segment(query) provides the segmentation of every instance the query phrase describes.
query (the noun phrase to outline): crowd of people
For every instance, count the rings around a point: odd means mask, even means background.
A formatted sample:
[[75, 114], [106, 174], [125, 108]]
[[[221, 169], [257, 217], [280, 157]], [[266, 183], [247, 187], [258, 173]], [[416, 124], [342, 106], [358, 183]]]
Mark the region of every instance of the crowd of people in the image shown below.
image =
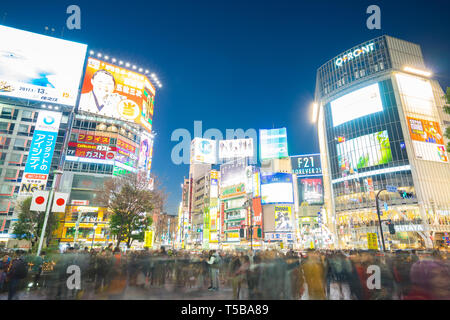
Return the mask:
[[[296, 300], [428, 300], [433, 299], [450, 300], [450, 265], [447, 252], [431, 251], [401, 251], [382, 253], [375, 251], [346, 250], [329, 251], [310, 250], [299, 252], [270, 250], [249, 252], [239, 251], [206, 251], [198, 253], [162, 249], [155, 251], [146, 250], [122, 252], [111, 246], [98, 250], [86, 248], [78, 250], [71, 247], [65, 253], [49, 254], [43, 252], [38, 256], [18, 251], [11, 254], [3, 252], [0, 261], [0, 289], [5, 296], [8, 291], [8, 299], [17, 299], [21, 292], [30, 292], [48, 299], [120, 299], [131, 298], [125, 294], [131, 289], [140, 299], [160, 298], [164, 299], [192, 297], [192, 293], [219, 292], [227, 299], [244, 300], [275, 300], [279, 299]], [[68, 284], [73, 278], [68, 270], [71, 265], [79, 267], [80, 285], [73, 287]]]

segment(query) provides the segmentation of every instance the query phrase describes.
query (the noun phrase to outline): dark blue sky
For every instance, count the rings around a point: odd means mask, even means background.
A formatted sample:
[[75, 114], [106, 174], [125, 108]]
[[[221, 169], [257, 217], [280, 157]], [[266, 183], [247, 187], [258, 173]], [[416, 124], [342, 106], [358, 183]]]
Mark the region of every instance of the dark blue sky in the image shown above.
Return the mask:
[[[310, 122], [310, 104], [314, 95], [316, 69], [329, 59], [355, 45], [383, 34], [401, 38], [421, 45], [426, 63], [443, 87], [450, 86], [449, 40], [450, 36], [450, 2], [446, 0], [406, 1], [361, 1], [357, 0], [319, 1], [279, 0], [275, 1], [243, 0], [218, 1], [214, 0], [114, 1], [66, 1], [1, 1], [0, 20], [5, 25], [43, 34], [45, 25], [57, 29], [54, 35], [60, 37], [67, 18], [66, 7], [72, 4], [80, 5], [82, 15], [81, 30], [64, 30], [64, 39], [87, 43], [90, 49], [99, 51], [149, 69], [157, 74], [164, 87], [157, 91], [155, 103], [154, 128], [158, 135], [154, 148], [153, 171], [160, 179], [169, 195], [167, 212], [174, 214], [181, 199], [181, 184], [188, 171], [188, 165], [173, 165], [170, 152], [177, 142], [170, 142], [171, 133], [178, 128], [187, 128], [193, 136], [193, 121], [203, 120], [203, 129], [218, 128], [225, 134], [225, 129], [287, 127], [290, 154], [318, 152], [318, 145], [314, 126]], [[375, 3], [381, 7], [381, 30], [367, 30], [366, 25], [366, 7]]]

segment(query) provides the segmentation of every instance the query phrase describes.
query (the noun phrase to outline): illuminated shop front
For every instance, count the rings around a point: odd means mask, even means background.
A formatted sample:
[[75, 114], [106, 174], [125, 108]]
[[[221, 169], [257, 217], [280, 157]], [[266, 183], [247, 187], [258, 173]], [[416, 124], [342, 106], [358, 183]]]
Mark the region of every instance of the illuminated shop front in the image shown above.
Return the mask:
[[[90, 247], [93, 240], [94, 246], [104, 246], [108, 244], [108, 241], [113, 241], [109, 233], [108, 219], [106, 213], [107, 208], [84, 206], [67, 206], [65, 213], [60, 216], [59, 228], [55, 232], [61, 243], [68, 243], [72, 244], [76, 243], [82, 247], [86, 246]], [[94, 232], [96, 237], [93, 239]]]
[[443, 93], [437, 82], [429, 78], [431, 73], [426, 72], [420, 46], [387, 36], [383, 36], [357, 46], [345, 52], [355, 52], [370, 45], [371, 50], [349, 57], [342, 54], [326, 63], [318, 69], [316, 94], [318, 130], [324, 179], [325, 206], [331, 210], [334, 229], [341, 247], [368, 248], [367, 233], [379, 233], [375, 199], [378, 194], [381, 219], [393, 221], [396, 233], [383, 232], [387, 248], [432, 248], [439, 237], [446, 242], [445, 233], [450, 231], [443, 213], [450, 209], [450, 166], [448, 156], [445, 150], [442, 131], [445, 115], [440, 111]]

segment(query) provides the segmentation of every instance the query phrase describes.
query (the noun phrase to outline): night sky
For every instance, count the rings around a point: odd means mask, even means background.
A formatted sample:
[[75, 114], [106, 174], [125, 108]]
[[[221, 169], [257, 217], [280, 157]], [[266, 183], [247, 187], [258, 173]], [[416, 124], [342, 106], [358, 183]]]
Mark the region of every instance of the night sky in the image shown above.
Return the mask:
[[[0, 9], [0, 24], [44, 34], [44, 26], [56, 28], [53, 36], [60, 37], [67, 18], [66, 8], [73, 3], [81, 7], [81, 30], [64, 30], [63, 38], [88, 44], [88, 50], [98, 51], [147, 69], [157, 74], [164, 87], [157, 91], [155, 102], [154, 130], [157, 134], [154, 150], [152, 172], [158, 176], [169, 195], [166, 211], [175, 215], [181, 198], [181, 184], [188, 173], [188, 165], [173, 165], [170, 152], [177, 142], [170, 142], [171, 133], [178, 128], [185, 128], [193, 134], [194, 120], [203, 120], [203, 129], [218, 128], [225, 136], [225, 129], [287, 127], [289, 150], [290, 155], [315, 152], [319, 150], [315, 128], [310, 122], [310, 105], [313, 100], [317, 68], [341, 52], [367, 40], [386, 34], [416, 43], [421, 45], [426, 64], [443, 87], [450, 86], [449, 70], [450, 4], [449, 0], [405, 1], [361, 1], [357, 0], [325, 1], [196, 0], [162, 1], [78, 1], [2, 1]], [[375, 3], [381, 7], [381, 30], [366, 29], [366, 7]]]

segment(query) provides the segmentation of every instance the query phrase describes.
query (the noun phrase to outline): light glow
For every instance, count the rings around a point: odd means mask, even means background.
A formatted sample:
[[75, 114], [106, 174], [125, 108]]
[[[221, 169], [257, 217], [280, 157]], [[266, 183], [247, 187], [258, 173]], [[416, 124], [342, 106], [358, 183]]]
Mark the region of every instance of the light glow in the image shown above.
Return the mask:
[[415, 68], [407, 66], [406, 65], [403, 69], [404, 71], [412, 73], [423, 76], [428, 77], [430, 77], [432, 74], [432, 72], [424, 70], [422, 70]]

